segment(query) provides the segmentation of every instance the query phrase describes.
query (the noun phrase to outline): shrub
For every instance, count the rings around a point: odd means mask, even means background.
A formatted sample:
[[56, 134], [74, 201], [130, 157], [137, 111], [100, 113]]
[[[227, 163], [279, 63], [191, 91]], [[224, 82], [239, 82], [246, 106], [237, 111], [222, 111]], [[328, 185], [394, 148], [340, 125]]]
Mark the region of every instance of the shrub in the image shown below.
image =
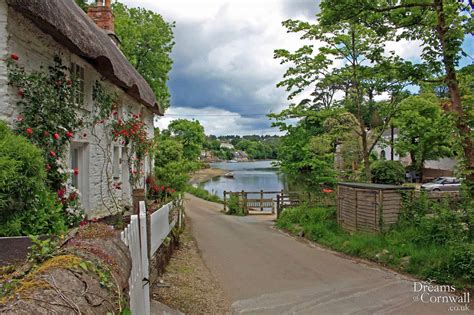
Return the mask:
[[230, 215], [236, 215], [241, 216], [245, 215], [245, 212], [239, 201], [239, 197], [232, 194], [227, 202], [227, 211], [226, 213]]
[[398, 185], [403, 183], [405, 179], [405, 170], [402, 164], [398, 161], [392, 161], [380, 160], [372, 163], [371, 168], [373, 179], [373, 183], [386, 184], [393, 184]]
[[45, 185], [46, 175], [43, 156], [43, 152], [21, 136], [14, 135], [9, 129], [4, 122], [0, 122], [0, 236], [7, 236], [49, 233], [57, 233], [65, 230], [64, 218], [61, 207], [55, 195], [48, 191]]
[[199, 164], [194, 162], [189, 162], [184, 160], [180, 160], [182, 161], [171, 162], [165, 165], [155, 167], [155, 177], [158, 185], [170, 186], [174, 188], [177, 192], [182, 192], [185, 190], [187, 183], [189, 179], [189, 173], [199, 168]]

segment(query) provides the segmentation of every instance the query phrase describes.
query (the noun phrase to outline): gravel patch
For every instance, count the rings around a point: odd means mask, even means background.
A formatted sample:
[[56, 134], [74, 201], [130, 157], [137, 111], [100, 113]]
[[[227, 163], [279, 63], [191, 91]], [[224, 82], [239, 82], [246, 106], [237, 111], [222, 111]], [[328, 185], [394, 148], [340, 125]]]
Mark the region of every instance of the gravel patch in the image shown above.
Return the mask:
[[224, 314], [228, 312], [230, 305], [228, 298], [224, 294], [217, 280], [211, 273], [205, 264], [199, 252], [196, 242], [190, 234], [189, 220], [186, 229], [180, 237], [181, 244], [179, 249], [174, 253], [166, 270], [158, 282], [153, 285], [153, 299], [157, 300], [171, 307], [187, 314]]

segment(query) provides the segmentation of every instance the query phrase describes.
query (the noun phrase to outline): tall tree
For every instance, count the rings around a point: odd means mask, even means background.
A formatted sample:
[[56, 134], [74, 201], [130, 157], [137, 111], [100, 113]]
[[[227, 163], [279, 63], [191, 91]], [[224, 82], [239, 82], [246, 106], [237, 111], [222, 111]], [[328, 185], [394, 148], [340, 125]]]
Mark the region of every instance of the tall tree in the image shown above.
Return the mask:
[[[301, 39], [315, 41], [320, 48], [315, 49], [313, 45], [306, 45], [292, 53], [282, 49], [275, 51], [275, 58], [279, 58], [283, 64], [287, 63], [291, 65], [285, 74], [284, 80], [277, 85], [286, 88], [290, 93], [288, 99], [292, 99], [309, 88], [313, 89], [315, 98], [312, 105], [310, 100], [305, 99], [298, 106], [304, 106], [315, 109], [331, 107], [334, 102], [334, 92], [341, 91], [344, 95], [343, 101], [335, 102], [342, 105], [355, 117], [358, 122], [354, 131], [360, 138], [366, 178], [371, 179], [369, 156], [396, 110], [405, 81], [401, 79], [399, 68], [405, 66], [397, 58], [390, 56], [384, 56], [382, 40], [374, 31], [360, 24], [348, 22], [336, 23], [325, 22], [332, 13], [329, 8], [318, 14], [318, 21], [313, 24], [306, 22], [291, 20], [283, 22], [289, 32], [302, 33]], [[375, 108], [380, 105], [390, 110], [384, 110], [386, 116], [382, 119], [372, 120]], [[390, 98], [386, 103], [375, 103], [375, 96], [387, 93]]]
[[204, 144], [205, 139], [204, 128], [199, 122], [195, 120], [179, 119], [172, 121], [168, 127], [168, 131], [170, 132], [171, 136], [173, 136], [182, 143], [184, 154], [184, 158], [190, 161], [194, 161], [198, 159]]
[[[474, 33], [474, 25], [472, 1], [466, 0], [457, 1], [453, 0], [405, 0], [401, 1], [383, 0], [378, 1], [364, 0], [348, 0], [336, 1], [324, 0], [321, 4], [321, 10], [329, 10], [334, 13], [330, 18], [334, 22], [350, 21], [354, 23], [362, 23], [369, 26], [380, 35], [392, 40], [404, 39], [421, 41], [423, 50], [420, 56], [423, 62], [418, 68], [429, 71], [433, 77], [442, 77], [442, 81], [448, 87], [450, 103], [445, 109], [454, 113], [458, 135], [461, 141], [465, 163], [467, 182], [471, 188], [471, 195], [474, 191], [474, 144], [472, 136], [472, 125], [470, 125], [469, 110], [463, 103], [457, 68], [461, 57], [465, 54], [462, 49], [465, 36]], [[418, 81], [423, 81], [431, 78], [426, 77], [418, 77]]]
[[164, 109], [168, 108], [170, 104], [170, 95], [167, 83], [172, 65], [172, 60], [170, 54], [174, 45], [172, 30], [175, 24], [166, 22], [161, 15], [149, 10], [142, 8], [130, 8], [121, 3], [117, 2], [113, 4], [113, 12], [115, 19], [115, 31], [121, 41], [121, 48], [123, 52], [129, 60], [151, 86], [155, 93], [160, 106]]
[[87, 12], [89, 5], [87, 0], [75, 0], [76, 4], [85, 12], [87, 13]]
[[452, 121], [448, 115], [442, 111], [436, 96], [432, 94], [424, 94], [417, 96], [413, 96], [403, 100], [400, 106], [400, 110], [395, 119], [395, 126], [398, 127], [398, 136], [395, 143], [395, 150], [401, 155], [409, 154], [414, 168], [420, 175], [422, 181], [423, 175], [422, 171], [426, 160], [437, 160], [437, 159], [450, 156], [453, 152], [453, 143], [452, 136], [454, 131]]

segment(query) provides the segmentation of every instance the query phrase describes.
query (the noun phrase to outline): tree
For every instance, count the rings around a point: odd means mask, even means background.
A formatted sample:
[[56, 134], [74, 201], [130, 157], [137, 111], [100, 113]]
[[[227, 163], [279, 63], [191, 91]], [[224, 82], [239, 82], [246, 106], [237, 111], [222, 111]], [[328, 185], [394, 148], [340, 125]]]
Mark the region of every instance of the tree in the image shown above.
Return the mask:
[[172, 136], [176, 138], [183, 145], [184, 158], [190, 161], [195, 161], [199, 158], [205, 139], [204, 129], [202, 125], [198, 121], [194, 120], [179, 119], [171, 122], [168, 129]]
[[[448, 88], [450, 103], [445, 109], [454, 114], [455, 122], [465, 161], [466, 177], [472, 195], [474, 188], [474, 145], [472, 135], [472, 125], [470, 125], [469, 109], [463, 103], [457, 67], [460, 59], [465, 54], [462, 49], [465, 36], [474, 32], [474, 19], [472, 19], [474, 12], [471, 1], [436, 0], [408, 1], [394, 2], [390, 0], [372, 1], [346, 0], [334, 2], [335, 1], [324, 0], [321, 4], [321, 10], [330, 9], [334, 14], [328, 18], [335, 22], [349, 21], [370, 26], [378, 34], [390, 40], [397, 40], [404, 39], [421, 41], [423, 50], [420, 56], [423, 63], [417, 66], [418, 73], [429, 73], [438, 80], [442, 76], [441, 80]], [[423, 82], [432, 79], [428, 76], [421, 76], [413, 73], [414, 81]]]
[[[279, 114], [269, 116], [277, 121], [272, 125], [287, 133], [279, 139], [278, 154], [278, 159], [280, 162], [280, 168], [286, 173], [298, 177], [298, 181], [303, 180], [307, 185], [315, 188], [319, 188], [321, 184], [334, 184], [336, 181], [336, 173], [334, 169], [334, 148], [327, 140], [324, 136], [325, 132], [324, 122], [330, 114], [330, 111], [313, 111], [296, 106], [291, 106], [290, 108], [283, 111]], [[299, 122], [294, 126], [290, 123], [285, 123], [285, 119], [299, 117]]]
[[89, 5], [87, 0], [75, 0], [76, 4], [85, 12], [87, 13], [87, 12]]
[[152, 11], [141, 8], [129, 8], [122, 3], [116, 2], [112, 7], [115, 20], [115, 31], [121, 42], [121, 48], [126, 57], [150, 85], [155, 93], [160, 106], [164, 109], [168, 108], [170, 104], [170, 95], [167, 83], [172, 65], [172, 60], [170, 54], [174, 45], [172, 30], [175, 24], [166, 22], [162, 16]]
[[414, 170], [418, 171], [422, 180], [422, 169], [426, 160], [435, 160], [452, 155], [453, 144], [452, 137], [454, 131], [452, 121], [448, 115], [443, 112], [435, 95], [431, 94], [421, 94], [423, 95], [409, 97], [403, 101], [400, 106], [400, 110], [395, 119], [395, 125], [399, 131], [395, 144], [395, 150], [401, 155], [409, 154]]
[[[337, 23], [332, 22], [329, 17], [333, 14], [330, 7], [325, 7], [318, 16], [318, 21], [314, 24], [306, 22], [291, 20], [283, 22], [289, 32], [302, 33], [301, 39], [314, 41], [318, 43], [319, 48], [315, 49], [313, 45], [306, 45], [292, 53], [286, 50], [280, 49], [275, 51], [275, 58], [280, 58], [282, 64], [287, 63], [291, 65], [285, 74], [284, 80], [277, 85], [284, 88], [290, 93], [288, 99], [292, 99], [309, 88], [313, 89], [314, 100], [305, 99], [294, 107], [299, 107], [303, 109], [318, 110], [336, 105], [343, 106], [356, 118], [357, 122], [354, 126], [354, 133], [360, 138], [366, 178], [371, 177], [369, 156], [389, 123], [403, 94], [402, 90], [406, 84], [401, 71], [405, 66], [397, 57], [383, 55], [383, 42], [376, 32], [360, 24], [344, 21]], [[376, 103], [375, 96], [388, 92], [389, 96], [388, 101]], [[334, 94], [338, 91], [344, 93], [343, 101], [334, 101]], [[376, 113], [379, 117], [383, 111], [386, 115], [376, 120], [371, 119]]]

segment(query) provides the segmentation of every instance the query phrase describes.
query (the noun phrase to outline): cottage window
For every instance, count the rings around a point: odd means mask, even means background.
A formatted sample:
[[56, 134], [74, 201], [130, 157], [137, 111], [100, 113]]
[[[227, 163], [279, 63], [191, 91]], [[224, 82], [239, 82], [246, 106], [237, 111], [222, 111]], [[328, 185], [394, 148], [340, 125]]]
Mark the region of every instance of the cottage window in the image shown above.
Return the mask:
[[74, 82], [74, 87], [73, 94], [74, 102], [76, 106], [81, 107], [84, 105], [85, 95], [85, 77], [84, 68], [75, 63], [72, 63], [71, 68], [71, 76]]
[[[80, 149], [76, 147], [71, 149], [71, 168], [79, 170], [80, 164], [79, 166], [80, 153]], [[75, 188], [80, 189], [79, 184], [79, 174], [72, 176], [72, 184]]]
[[69, 165], [72, 170], [76, 170], [71, 177], [71, 185], [80, 191], [81, 195], [81, 202], [84, 207], [88, 208], [89, 204], [89, 154], [88, 145], [84, 143], [74, 142], [71, 143]]

